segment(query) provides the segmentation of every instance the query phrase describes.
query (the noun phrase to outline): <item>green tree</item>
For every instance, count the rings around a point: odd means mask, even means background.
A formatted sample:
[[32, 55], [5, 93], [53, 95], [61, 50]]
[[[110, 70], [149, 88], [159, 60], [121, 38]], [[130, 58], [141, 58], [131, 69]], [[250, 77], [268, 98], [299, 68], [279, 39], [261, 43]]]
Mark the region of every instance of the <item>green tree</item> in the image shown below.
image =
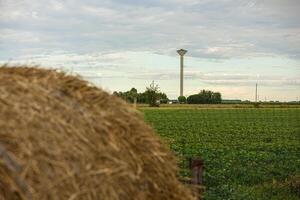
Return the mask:
[[159, 100], [161, 104], [164, 104], [168, 103], [169, 100], [166, 94], [162, 92], [159, 92], [158, 97], [159, 95]]
[[147, 103], [147, 97], [145, 93], [145, 92], [141, 93], [138, 93], [137, 96], [137, 103]]
[[212, 99], [212, 103], [217, 104], [221, 103], [222, 102], [221, 93], [219, 92], [215, 92], [214, 94], [213, 92]]
[[155, 85], [153, 80], [153, 82], [149, 85], [151, 86], [147, 87], [145, 93], [147, 98], [147, 102], [148, 102], [150, 107], [158, 107], [159, 105], [159, 89], [158, 85]]
[[185, 104], [187, 100], [185, 96], [180, 96], [179, 95], [178, 100], [180, 104]]
[[134, 99], [136, 99], [138, 94], [137, 91], [137, 89], [133, 88], [132, 87], [130, 91], [128, 91], [127, 97], [129, 102], [132, 103], [134, 102]]
[[131, 90], [124, 92], [113, 92], [113, 95], [120, 97], [126, 101], [130, 103], [133, 103], [135, 98], [139, 97], [138, 96], [137, 90], [134, 88], [131, 89]]

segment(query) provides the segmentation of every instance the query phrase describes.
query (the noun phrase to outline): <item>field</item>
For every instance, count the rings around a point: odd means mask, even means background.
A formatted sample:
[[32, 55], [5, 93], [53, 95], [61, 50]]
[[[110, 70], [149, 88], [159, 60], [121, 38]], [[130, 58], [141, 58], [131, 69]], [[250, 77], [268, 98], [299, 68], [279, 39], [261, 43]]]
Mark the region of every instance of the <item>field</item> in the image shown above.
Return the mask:
[[168, 107], [166, 108], [139, 108], [144, 114], [145, 119], [167, 143], [174, 150], [176, 154], [182, 158], [181, 169], [181, 176], [188, 176], [188, 172], [186, 168], [185, 158], [192, 157], [199, 157], [203, 158], [205, 163], [204, 184], [206, 188], [205, 199], [213, 200], [220, 199], [269, 199], [288, 200], [299, 199], [296, 193], [291, 190], [290, 183], [295, 177], [300, 175], [300, 108], [261, 108], [257, 109], [253, 108], [214, 108], [178, 107], [176, 108]]

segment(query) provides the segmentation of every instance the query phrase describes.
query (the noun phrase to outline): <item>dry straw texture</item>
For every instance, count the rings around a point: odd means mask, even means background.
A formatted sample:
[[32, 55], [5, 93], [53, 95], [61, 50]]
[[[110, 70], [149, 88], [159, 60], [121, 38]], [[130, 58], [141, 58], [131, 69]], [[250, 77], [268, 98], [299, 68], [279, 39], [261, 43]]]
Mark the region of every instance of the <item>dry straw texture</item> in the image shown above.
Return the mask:
[[175, 158], [154, 134], [150, 127], [144, 123], [140, 114], [121, 100], [91, 85], [77, 77], [67, 75], [61, 72], [33, 67], [13, 67], [1, 66], [0, 71], [0, 199], [31, 199], [35, 200], [46, 199], [101, 199], [106, 200], [125, 199], [193, 199], [190, 191], [177, 181], [176, 174], [177, 170]]

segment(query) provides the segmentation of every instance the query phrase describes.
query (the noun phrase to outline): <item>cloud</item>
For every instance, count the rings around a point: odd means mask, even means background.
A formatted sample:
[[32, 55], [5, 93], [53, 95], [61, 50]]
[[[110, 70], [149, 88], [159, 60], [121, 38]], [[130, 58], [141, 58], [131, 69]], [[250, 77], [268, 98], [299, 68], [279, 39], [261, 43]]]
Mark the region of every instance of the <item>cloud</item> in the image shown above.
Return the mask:
[[9, 30], [11, 35], [21, 35], [26, 32], [31, 37], [24, 35], [28, 39], [32, 38], [39, 45], [26, 44], [19, 39], [13, 41], [6, 38], [1, 38], [3, 52], [9, 51], [17, 45], [18, 49], [13, 56], [23, 55], [26, 50], [32, 51], [36, 47], [54, 50], [62, 49], [79, 53], [83, 53], [99, 51], [103, 52], [110, 51], [149, 51], [164, 54], [173, 54], [174, 48], [181, 47], [189, 49], [191, 56], [203, 58], [216, 59], [245, 58], [267, 56], [283, 56], [300, 59], [300, 27], [298, 21], [300, 17], [298, 10], [300, 4], [295, 0], [280, 1], [276, 0], [255, 1], [237, 0], [206, 0], [202, 1], [192, 0], [179, 1], [175, 0], [147, 1], [128, 0], [98, 1], [93, 0], [55, 1], [19, 0], [13, 1], [1, 0], [0, 17], [1, 32]]
[[[273, 87], [280, 86], [278, 87], [287, 86], [300, 86], [300, 77], [291, 77], [271, 75], [260, 75], [250, 74], [224, 73], [212, 72], [204, 73], [187, 71], [184, 75], [186, 81], [197, 81], [209, 85], [232, 86], [249, 86], [254, 85], [257, 83], [264, 86], [269, 87]], [[130, 78], [134, 79], [151, 80], [179, 80], [179, 75], [180, 74], [168, 71], [162, 72], [147, 71], [147, 72], [130, 75]]]
[[[191, 90], [196, 91], [199, 82], [205, 86], [214, 87], [230, 93], [230, 88], [241, 87], [240, 94], [244, 95], [247, 90], [241, 92], [244, 87], [251, 87], [257, 81], [269, 88], [274, 87], [280, 87], [299, 88], [300, 30], [300, 5], [299, 0], [190, 0], [154, 0], [150, 1], [134, 0], [67, 0], [63, 1], [55, 0], [0, 0], [0, 62], [39, 64], [50, 67], [58, 67], [70, 72], [79, 74], [88, 79], [98, 83], [103, 79], [102, 84], [112, 85], [112, 89], [123, 88], [127, 85], [139, 84], [142, 89], [149, 80], [159, 80], [164, 88], [175, 96], [177, 92], [175, 85], [178, 79], [178, 73], [171, 69], [177, 59], [176, 48], [187, 48], [189, 60], [199, 60], [188, 66], [185, 75], [187, 82], [195, 85]], [[275, 66], [274, 73], [270, 73], [263, 69], [266, 65], [270, 71], [270, 65]], [[198, 62], [206, 66], [203, 72], [197, 71]], [[233, 68], [228, 64], [231, 60], [239, 61]], [[254, 72], [258, 68], [262, 76], [258, 77]], [[146, 52], [152, 55], [147, 57], [146, 53], [139, 54], [136, 52]], [[293, 92], [288, 95], [293, 97]]]
[[[21, 56], [17, 59], [8, 62], [8, 64], [19, 64], [40, 65], [44, 67], [57, 68], [61, 69], [70, 73], [77, 74], [85, 78], [93, 81], [95, 79], [109, 78], [114, 79], [126, 77], [131, 80], [150, 81], [170, 81], [177, 82], [179, 79], [179, 73], [173, 69], [157, 69], [153, 66], [143, 67], [139, 67], [132, 59], [144, 54], [136, 54], [133, 52], [123, 52], [97, 53], [99, 52], [81, 54], [62, 51], [57, 51], [55, 52], [49, 52], [33, 55], [27, 55]], [[183, 74], [186, 81], [196, 81], [203, 84], [217, 86], [222, 86], [226, 87], [231, 86], [251, 86], [256, 83], [268, 87], [281, 87], [285, 86], [298, 87], [300, 86], [300, 76], [296, 74], [285, 75], [275, 74], [268, 74], [264, 73], [260, 74], [256, 74], [250, 71], [244, 72], [206, 70], [205, 72], [200, 72], [197, 67], [188, 67]], [[283, 70], [284, 66], [271, 66], [271, 68]], [[221, 51], [218, 47], [210, 50], [211, 52]], [[6, 61], [2, 61], [1, 63], [6, 63]]]
[[17, 42], [17, 43], [26, 45], [26, 43], [29, 44], [35, 43], [39, 43], [40, 41], [40, 37], [34, 33], [33, 32], [23, 31], [18, 31], [18, 32], [11, 29], [4, 29], [0, 30], [0, 39], [1, 41], [10, 42]]

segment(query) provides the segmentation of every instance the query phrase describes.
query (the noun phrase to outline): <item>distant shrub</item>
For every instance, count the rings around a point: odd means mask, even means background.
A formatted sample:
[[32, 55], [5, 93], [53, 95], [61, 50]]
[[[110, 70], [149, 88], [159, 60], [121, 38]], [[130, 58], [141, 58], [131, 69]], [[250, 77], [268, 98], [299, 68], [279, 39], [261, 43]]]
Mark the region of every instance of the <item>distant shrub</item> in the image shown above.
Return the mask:
[[187, 100], [185, 96], [179, 96], [178, 99], [179, 103], [184, 104], [188, 101]]

